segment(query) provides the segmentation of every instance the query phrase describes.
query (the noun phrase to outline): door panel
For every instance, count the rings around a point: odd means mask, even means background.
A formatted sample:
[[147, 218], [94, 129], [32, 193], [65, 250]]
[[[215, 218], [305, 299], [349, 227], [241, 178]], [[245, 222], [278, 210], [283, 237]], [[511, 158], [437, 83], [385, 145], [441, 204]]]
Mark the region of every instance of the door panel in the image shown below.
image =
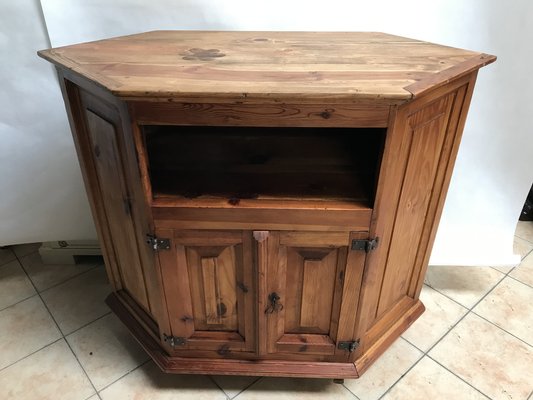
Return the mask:
[[309, 354], [311, 358], [319, 356], [331, 356], [338, 360], [347, 360], [350, 354], [344, 350], [337, 350], [337, 342], [340, 337], [343, 341], [354, 340], [353, 335], [358, 296], [366, 253], [349, 250], [352, 238], [367, 237], [367, 233], [289, 232], [270, 232], [268, 239], [269, 257], [267, 265], [267, 294], [265, 311], [268, 336], [267, 341], [267, 353], [282, 353]]
[[114, 254], [118, 262], [118, 267], [123, 288], [146, 310], [150, 310], [138, 248], [131, 245], [136, 243], [135, 229], [131, 214], [130, 197], [126, 184], [126, 180], [117, 141], [117, 132], [115, 126], [87, 108], [86, 113], [87, 127], [99, 186], [101, 191], [105, 193], [106, 199], [103, 203], [110, 232], [113, 239], [112, 243]]
[[229, 351], [255, 351], [254, 326], [255, 311], [253, 305], [255, 300], [252, 280], [253, 272], [251, 232], [235, 231], [192, 231], [158, 230], [157, 235], [161, 237], [171, 237], [171, 250], [159, 252], [166, 302], [172, 334], [173, 336], [185, 339], [185, 343], [174, 350], [187, 349]]

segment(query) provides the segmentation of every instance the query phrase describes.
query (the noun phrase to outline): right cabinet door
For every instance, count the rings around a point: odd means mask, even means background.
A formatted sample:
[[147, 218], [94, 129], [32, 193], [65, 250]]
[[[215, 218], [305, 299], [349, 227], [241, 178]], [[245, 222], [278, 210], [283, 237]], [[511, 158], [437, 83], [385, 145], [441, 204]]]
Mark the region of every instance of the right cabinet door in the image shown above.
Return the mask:
[[352, 240], [368, 238], [368, 232], [269, 232], [267, 241], [266, 283], [261, 292], [267, 331], [266, 340], [266, 352], [270, 354], [278, 353], [306, 355], [311, 359], [326, 359], [342, 361], [348, 360], [350, 351], [343, 348], [345, 342], [352, 342], [356, 340], [353, 336], [362, 276], [366, 255], [365, 251], [351, 250]]

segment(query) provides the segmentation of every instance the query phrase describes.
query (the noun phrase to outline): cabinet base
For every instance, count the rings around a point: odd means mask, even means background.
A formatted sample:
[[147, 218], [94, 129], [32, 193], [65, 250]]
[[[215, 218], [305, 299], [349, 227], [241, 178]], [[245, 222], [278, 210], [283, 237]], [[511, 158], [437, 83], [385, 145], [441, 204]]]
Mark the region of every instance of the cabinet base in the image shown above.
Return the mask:
[[[374, 353], [369, 357], [367, 353], [358, 360], [354, 363], [340, 363], [309, 361], [261, 360], [207, 359], [177, 357], [168, 355], [155, 339], [150, 335], [131, 313], [116, 294], [112, 293], [107, 297], [106, 302], [111, 309], [127, 327], [135, 338], [163, 372], [181, 374], [230, 375], [253, 376], [266, 376], [312, 378], [349, 379], [358, 378], [360, 374], [355, 365], [361, 364], [364, 370], [398, 337], [425, 310], [421, 302], [417, 301], [407, 314], [408, 318], [404, 319], [393, 325], [376, 345], [372, 346], [368, 353]], [[360, 363], [361, 358], [365, 361]]]

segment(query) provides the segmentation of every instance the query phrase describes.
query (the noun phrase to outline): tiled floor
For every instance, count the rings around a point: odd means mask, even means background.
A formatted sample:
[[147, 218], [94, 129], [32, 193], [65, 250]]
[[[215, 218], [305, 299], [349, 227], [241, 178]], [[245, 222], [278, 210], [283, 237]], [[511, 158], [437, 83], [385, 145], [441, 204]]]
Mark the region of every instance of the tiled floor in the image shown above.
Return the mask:
[[103, 266], [90, 263], [74, 266], [41, 265], [36, 245], [24, 245], [0, 250], [0, 399], [106, 400], [111, 399], [216, 399], [258, 400], [263, 399], [358, 399], [362, 400], [393, 399], [478, 399], [533, 400], [533, 222], [518, 224], [515, 247], [523, 257], [521, 265], [515, 268], [430, 267], [421, 297], [428, 310], [359, 380], [346, 380], [344, 385], [333, 384], [332, 380], [230, 377], [180, 376], [162, 374], [141, 349], [102, 301], [109, 291]]

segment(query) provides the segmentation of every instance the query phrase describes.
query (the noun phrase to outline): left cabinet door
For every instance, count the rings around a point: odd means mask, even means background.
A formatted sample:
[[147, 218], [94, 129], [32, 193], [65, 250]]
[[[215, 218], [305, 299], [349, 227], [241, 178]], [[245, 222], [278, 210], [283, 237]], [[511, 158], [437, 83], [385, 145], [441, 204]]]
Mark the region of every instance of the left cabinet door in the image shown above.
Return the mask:
[[215, 351], [221, 355], [226, 355], [230, 352], [255, 352], [255, 346], [255, 290], [253, 278], [254, 273], [251, 231], [205, 231], [162, 229], [156, 229], [157, 237], [170, 239], [170, 249], [158, 251], [166, 305], [171, 333], [164, 333], [167, 338], [171, 336], [174, 340], [173, 350], [202, 350]]

